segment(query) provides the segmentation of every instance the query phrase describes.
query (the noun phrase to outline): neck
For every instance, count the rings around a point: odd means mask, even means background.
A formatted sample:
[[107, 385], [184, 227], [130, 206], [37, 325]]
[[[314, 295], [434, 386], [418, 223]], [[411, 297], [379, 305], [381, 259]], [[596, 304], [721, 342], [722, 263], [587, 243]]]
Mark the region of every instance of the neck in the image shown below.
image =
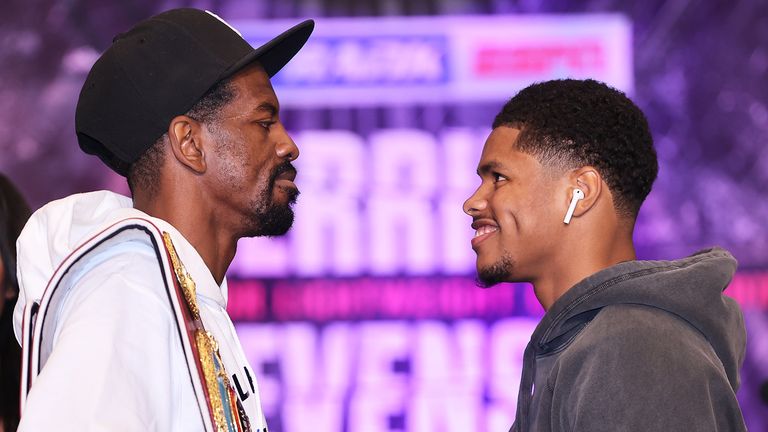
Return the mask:
[[193, 192], [189, 193], [178, 192], [171, 194], [158, 193], [149, 197], [140, 193], [134, 194], [134, 208], [140, 210], [149, 215], [166, 221], [179, 231], [184, 237], [196, 250], [208, 268], [217, 284], [221, 284], [228, 268], [235, 255], [237, 242], [237, 237], [223, 228], [225, 224], [218, 222], [215, 211], [199, 204], [206, 201]]
[[614, 229], [609, 236], [605, 231], [590, 233], [583, 232], [576, 236], [571, 236], [569, 241], [565, 239], [558, 255], [538, 274], [542, 275], [532, 281], [537, 298], [545, 310], [549, 309], [560, 297], [572, 287], [589, 276], [619, 263], [637, 259], [632, 239], [632, 227], [628, 229]]

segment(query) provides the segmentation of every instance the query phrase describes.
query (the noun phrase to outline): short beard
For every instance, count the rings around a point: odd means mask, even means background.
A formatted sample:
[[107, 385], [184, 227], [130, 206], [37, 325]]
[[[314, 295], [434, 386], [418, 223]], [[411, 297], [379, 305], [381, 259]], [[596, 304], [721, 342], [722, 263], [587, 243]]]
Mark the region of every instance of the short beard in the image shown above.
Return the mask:
[[500, 283], [510, 281], [512, 277], [512, 270], [514, 266], [514, 261], [509, 253], [504, 253], [500, 260], [488, 267], [478, 269], [476, 283], [479, 287], [488, 288]]
[[257, 237], [262, 236], [277, 236], [284, 235], [292, 226], [294, 219], [294, 214], [292, 206], [296, 202], [299, 195], [299, 191], [295, 189], [282, 189], [288, 196], [288, 202], [285, 204], [279, 204], [273, 201], [272, 196], [277, 178], [281, 173], [291, 170], [295, 170], [291, 163], [286, 161], [275, 169], [271, 175], [267, 189], [265, 189], [253, 207], [258, 210], [250, 217], [252, 223], [249, 225], [257, 227], [249, 236]]
[[286, 204], [278, 204], [272, 201], [270, 194], [264, 194], [269, 205], [260, 209], [252, 218], [258, 228], [254, 232], [252, 236], [256, 237], [261, 236], [280, 236], [286, 234], [292, 226], [294, 219], [294, 212], [292, 207], [300, 193], [296, 190], [285, 191], [289, 194], [289, 202]]

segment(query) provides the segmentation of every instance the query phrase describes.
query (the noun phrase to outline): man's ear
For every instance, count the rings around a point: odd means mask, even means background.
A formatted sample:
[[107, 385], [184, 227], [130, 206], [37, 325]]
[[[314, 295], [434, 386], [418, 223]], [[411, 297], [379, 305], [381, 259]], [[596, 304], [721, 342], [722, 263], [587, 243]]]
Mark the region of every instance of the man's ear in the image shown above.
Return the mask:
[[566, 204], [566, 210], [573, 198], [573, 189], [580, 189], [583, 193], [584, 197], [577, 202], [573, 213], [573, 217], [579, 217], [589, 211], [597, 202], [603, 192], [603, 180], [597, 169], [591, 166], [586, 166], [573, 170], [569, 176], [569, 183], [571, 187], [567, 189], [567, 196], [563, 196]]
[[185, 115], [181, 115], [172, 119], [169, 126], [168, 133], [172, 151], [175, 159], [183, 165], [195, 172], [201, 174], [207, 170], [204, 148], [202, 144], [203, 134], [203, 125], [199, 122]]

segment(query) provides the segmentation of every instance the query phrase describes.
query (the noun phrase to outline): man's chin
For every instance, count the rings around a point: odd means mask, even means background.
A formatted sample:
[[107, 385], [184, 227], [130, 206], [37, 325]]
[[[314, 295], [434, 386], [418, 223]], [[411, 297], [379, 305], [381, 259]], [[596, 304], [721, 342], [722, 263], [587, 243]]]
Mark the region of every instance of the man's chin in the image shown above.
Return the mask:
[[514, 266], [514, 262], [509, 254], [504, 254], [499, 260], [489, 265], [483, 265], [478, 262], [476, 283], [479, 287], [488, 288], [500, 283], [512, 281], [512, 273]]
[[476, 285], [481, 288], [489, 288], [501, 283], [508, 281], [504, 278], [494, 274], [490, 274], [484, 271], [478, 271], [475, 281]]
[[291, 208], [286, 206], [286, 211], [280, 213], [274, 220], [270, 220], [267, 224], [262, 225], [259, 236], [275, 237], [284, 235], [289, 231], [293, 224], [294, 220], [294, 214]]
[[274, 204], [264, 211], [254, 214], [249, 217], [250, 221], [248, 224], [251, 228], [242, 237], [275, 237], [284, 235], [289, 231], [293, 224], [294, 220], [294, 213], [291, 204], [284, 204], [272, 203]]

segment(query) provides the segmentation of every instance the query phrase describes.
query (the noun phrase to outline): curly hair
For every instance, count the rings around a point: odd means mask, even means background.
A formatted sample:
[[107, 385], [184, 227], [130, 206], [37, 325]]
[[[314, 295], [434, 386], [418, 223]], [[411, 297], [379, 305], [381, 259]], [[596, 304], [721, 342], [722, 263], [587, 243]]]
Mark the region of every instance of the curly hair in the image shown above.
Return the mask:
[[[159, 182], [160, 170], [164, 162], [164, 148], [167, 144], [168, 137], [167, 133], [160, 137], [129, 168], [127, 179], [130, 190], [134, 193], [137, 187], [151, 194], [157, 193]], [[212, 123], [219, 120], [221, 109], [233, 100], [236, 95], [236, 90], [230, 79], [218, 83], [206, 92], [185, 115], [202, 123]]]
[[537, 83], [523, 89], [504, 106], [493, 122], [493, 127], [506, 126], [517, 128], [521, 131], [515, 144], [518, 150], [536, 157], [542, 164], [568, 169], [590, 165], [596, 168], [607, 184], [614, 198], [614, 206], [619, 214], [635, 218], [641, 205], [649, 193], [658, 173], [658, 162], [647, 120], [644, 114], [624, 93], [595, 80], [581, 80], [565, 79]]

